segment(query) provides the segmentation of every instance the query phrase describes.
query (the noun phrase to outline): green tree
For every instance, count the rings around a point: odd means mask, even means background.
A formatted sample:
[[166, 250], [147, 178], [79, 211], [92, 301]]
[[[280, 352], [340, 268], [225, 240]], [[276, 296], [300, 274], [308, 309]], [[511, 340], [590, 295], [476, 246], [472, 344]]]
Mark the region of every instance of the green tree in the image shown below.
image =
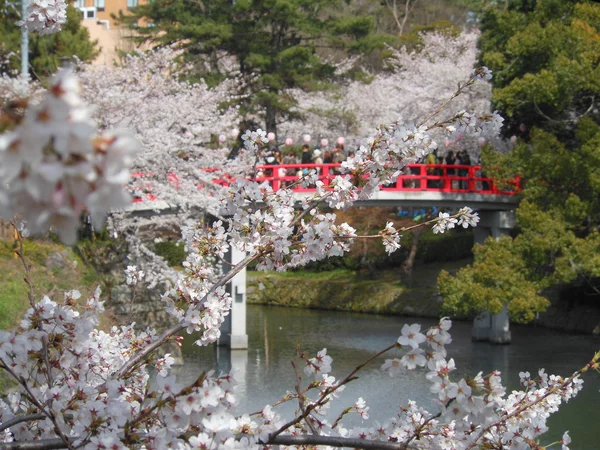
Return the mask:
[[507, 9], [489, 9], [483, 16], [480, 44], [482, 64], [492, 69], [495, 75], [494, 80], [493, 100], [496, 108], [506, 119], [505, 133], [509, 136], [513, 134], [521, 135], [535, 126], [549, 130], [563, 140], [571, 138], [581, 116], [591, 116], [597, 123], [600, 117], [597, 101], [600, 90], [600, 5], [592, 1], [558, 0], [511, 0]]
[[[60, 33], [46, 36], [40, 36], [35, 33], [29, 33], [29, 52], [30, 76], [44, 78], [54, 73], [60, 66], [60, 60], [64, 57], [70, 58], [74, 56], [85, 62], [91, 62], [98, 54], [97, 41], [90, 40], [89, 32], [81, 23], [81, 13], [70, 5], [67, 10], [67, 21]], [[15, 72], [19, 70], [21, 65], [20, 54], [20, 46], [21, 32], [16, 23], [20, 19], [15, 10], [7, 4], [6, 0], [0, 0], [0, 16], [3, 38], [0, 44], [0, 67], [5, 71]]]
[[460, 270], [455, 277], [443, 272], [437, 281], [448, 312], [475, 313], [482, 310], [497, 312], [506, 305], [515, 321], [529, 321], [550, 303], [540, 296], [546, 288], [562, 283], [584, 284], [600, 294], [600, 114], [595, 102], [600, 90], [600, 3], [587, 1], [547, 0], [510, 0], [506, 8], [485, 12], [481, 42], [481, 60], [495, 71], [493, 101], [506, 120], [508, 134], [518, 133], [521, 138], [513, 151], [503, 155], [488, 151], [483, 154], [488, 173], [500, 180], [519, 174], [522, 180], [515, 238], [505, 237], [497, 241], [490, 239], [482, 246], [476, 246], [474, 263]]
[[121, 16], [120, 20], [134, 24], [147, 22], [150, 26], [137, 28], [140, 38], [164, 45], [176, 45], [184, 51], [183, 59], [194, 66], [195, 73], [209, 82], [215, 83], [236, 73], [240, 74], [242, 89], [234, 100], [240, 107], [242, 114], [259, 113], [267, 130], [276, 132], [277, 124], [296, 115], [293, 89], [318, 90], [326, 88], [335, 77], [335, 66], [323, 58], [325, 52], [332, 57], [341, 57], [340, 51], [352, 53], [369, 52], [381, 46], [389, 37], [373, 34], [373, 21], [370, 17], [357, 15], [351, 16], [340, 14], [345, 4], [340, 0], [207, 0], [200, 2], [191, 2], [184, 0], [158, 0], [139, 6], [133, 17]]

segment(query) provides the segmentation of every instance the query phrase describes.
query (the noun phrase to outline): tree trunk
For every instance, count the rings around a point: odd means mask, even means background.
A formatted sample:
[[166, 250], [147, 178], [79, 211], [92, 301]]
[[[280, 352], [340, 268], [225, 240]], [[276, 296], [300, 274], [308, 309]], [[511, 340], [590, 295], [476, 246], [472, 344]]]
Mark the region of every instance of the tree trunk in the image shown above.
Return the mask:
[[277, 127], [276, 114], [276, 110], [275, 106], [271, 105], [266, 105], [265, 118], [266, 131], [275, 133], [277, 138]]
[[410, 251], [408, 256], [402, 265], [402, 269], [404, 273], [404, 278], [408, 281], [409, 285], [412, 281], [413, 270], [418, 249], [419, 239], [421, 231], [413, 233], [413, 238]]
[[[365, 238], [362, 241], [362, 251], [361, 256], [359, 262], [361, 268], [367, 268], [369, 275], [369, 277], [374, 279], [377, 278], [377, 272], [372, 260], [369, 256], [369, 249], [368, 242]], [[371, 221], [368, 219], [365, 229], [368, 230], [370, 229]]]

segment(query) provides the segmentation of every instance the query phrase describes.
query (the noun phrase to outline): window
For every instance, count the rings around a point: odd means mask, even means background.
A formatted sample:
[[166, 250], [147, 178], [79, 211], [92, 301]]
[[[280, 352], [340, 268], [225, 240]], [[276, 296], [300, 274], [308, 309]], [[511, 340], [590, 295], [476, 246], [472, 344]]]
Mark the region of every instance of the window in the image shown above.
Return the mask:
[[82, 9], [85, 7], [85, 0], [74, 0], [73, 4], [75, 8]]
[[138, 6], [138, 0], [127, 0], [127, 7], [129, 8], [133, 8]]
[[82, 18], [85, 20], [95, 20], [96, 18], [96, 8], [94, 7], [80, 7], [79, 10], [80, 10], [82, 14]]
[[105, 0], [94, 0], [94, 4], [97, 10], [100, 11], [104, 11], [105, 9]]

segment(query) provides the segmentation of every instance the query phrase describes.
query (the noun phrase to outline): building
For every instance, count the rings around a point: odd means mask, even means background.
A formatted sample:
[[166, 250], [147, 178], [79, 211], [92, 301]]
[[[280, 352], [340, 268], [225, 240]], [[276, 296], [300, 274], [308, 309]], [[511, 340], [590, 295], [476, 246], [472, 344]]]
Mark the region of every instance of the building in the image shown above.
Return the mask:
[[118, 17], [121, 13], [126, 14], [131, 8], [135, 8], [138, 4], [145, 4], [147, 0], [74, 0], [73, 4], [77, 9], [81, 11], [83, 20], [82, 23], [89, 31], [91, 39], [98, 40], [101, 51], [98, 57], [93, 62], [93, 64], [111, 65], [118, 59], [119, 51], [129, 52], [137, 49], [137, 46], [130, 38], [133, 34], [132, 30], [116, 25], [113, 17]]
[[142, 4], [146, 3], [146, 0], [74, 0], [73, 5], [82, 12], [83, 18], [85, 20], [93, 20], [105, 25], [107, 21], [110, 28], [113, 26], [112, 16], [119, 16], [119, 12], [127, 13], [129, 10], [138, 6], [138, 1]]

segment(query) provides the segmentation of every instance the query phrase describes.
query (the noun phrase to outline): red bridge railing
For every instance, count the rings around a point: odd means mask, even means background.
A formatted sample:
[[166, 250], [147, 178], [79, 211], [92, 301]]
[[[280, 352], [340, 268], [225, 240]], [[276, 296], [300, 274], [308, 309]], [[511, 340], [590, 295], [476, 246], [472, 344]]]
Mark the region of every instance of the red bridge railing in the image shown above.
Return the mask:
[[[499, 185], [483, 173], [480, 166], [411, 164], [406, 169], [394, 182], [380, 187], [383, 191], [428, 191], [450, 193], [475, 193], [487, 195], [513, 195], [520, 191], [520, 181], [518, 177], [504, 182]], [[266, 165], [258, 166], [256, 181], [269, 183], [274, 191], [286, 186], [296, 192], [315, 192], [315, 187], [302, 187], [297, 182], [301, 174], [316, 170], [318, 174], [318, 179], [328, 186], [333, 178], [340, 173], [340, 164], [285, 164], [281, 165]], [[215, 178], [212, 182], [225, 186], [230, 185], [235, 179], [228, 176], [221, 176], [221, 178]], [[147, 184], [144, 189], [144, 196], [146, 200], [158, 200], [153, 194], [151, 184]], [[169, 173], [166, 180], [178, 190], [179, 186], [179, 180], [176, 174]], [[142, 178], [146, 175], [138, 172], [131, 175], [135, 178]], [[135, 198], [133, 202], [141, 202], [143, 198]], [[216, 171], [207, 168], [207, 172]]]
[[[512, 180], [508, 180], [499, 185], [483, 173], [480, 166], [447, 165], [443, 164], [410, 164], [404, 174], [400, 175], [395, 182], [379, 187], [385, 191], [429, 191], [451, 193], [477, 193], [491, 195], [513, 195], [520, 190], [520, 181], [518, 177]], [[308, 192], [315, 191], [314, 187], [305, 188], [299, 185], [291, 186], [297, 181], [302, 172], [307, 173], [312, 170], [318, 170], [318, 179], [328, 186], [333, 178], [340, 173], [340, 164], [284, 164], [280, 165], [263, 165], [257, 167], [258, 175], [255, 181], [262, 182], [268, 182], [275, 191], [284, 186], [288, 186], [295, 192]], [[223, 185], [228, 185], [234, 180], [223, 176], [213, 182]]]

